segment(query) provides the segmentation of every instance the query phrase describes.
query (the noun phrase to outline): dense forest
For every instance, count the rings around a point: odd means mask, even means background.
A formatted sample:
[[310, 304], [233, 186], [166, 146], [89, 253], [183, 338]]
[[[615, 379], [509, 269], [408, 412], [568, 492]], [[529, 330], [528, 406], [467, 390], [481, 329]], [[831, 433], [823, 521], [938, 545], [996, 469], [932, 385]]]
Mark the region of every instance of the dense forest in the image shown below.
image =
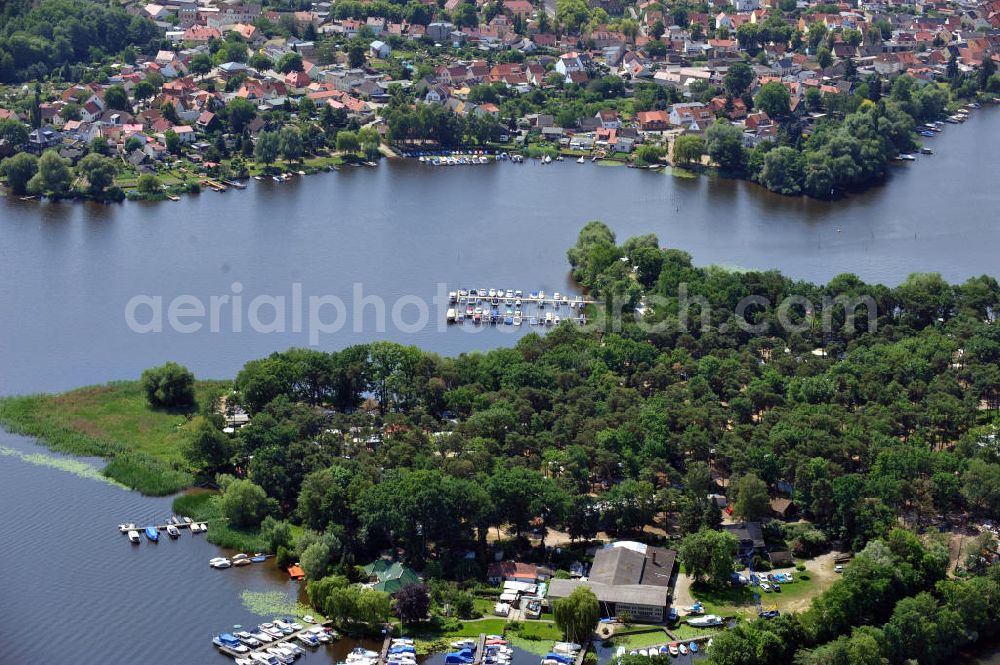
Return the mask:
[[[57, 70], [81, 63], [99, 62], [109, 55], [117, 55], [133, 48], [144, 52], [159, 46], [162, 31], [150, 20], [128, 14], [124, 9], [86, 0], [43, 0], [39, 3], [28, 0], [10, 0], [0, 5], [0, 82], [40, 80]], [[134, 57], [126, 57], [124, 61], [134, 61]]]
[[[915, 274], [894, 289], [842, 275], [823, 286], [794, 281], [774, 272], [738, 272], [695, 266], [684, 252], [660, 248], [652, 235], [618, 243], [604, 224], [590, 223], [569, 255], [577, 280], [610, 303], [624, 297], [626, 309], [642, 299], [662, 303], [647, 309], [645, 320], [661, 324], [652, 332], [626, 316], [619, 332], [589, 331], [565, 324], [545, 336], [527, 335], [510, 348], [446, 358], [387, 341], [350, 347], [337, 352], [295, 349], [248, 363], [235, 379], [235, 398], [253, 417], [232, 439], [205, 421], [187, 454], [204, 475], [241, 472], [264, 490], [273, 516], [306, 524], [311, 530], [353, 534], [340, 544], [345, 560], [362, 559], [389, 545], [400, 546], [418, 564], [441, 551], [435, 544], [484, 542], [486, 529], [505, 524], [523, 532], [536, 517], [577, 537], [632, 533], [660, 521], [684, 533], [713, 518], [704, 498], [711, 486], [707, 471], [737, 480], [752, 476], [775, 492], [785, 486], [819, 531], [857, 551], [895, 526], [899, 516], [915, 527], [954, 511], [987, 512], [1000, 508], [1000, 468], [992, 421], [1000, 392], [1000, 333], [991, 319], [1000, 291], [994, 279], [982, 276], [953, 287], [935, 274]], [[874, 331], [863, 314], [845, 327], [843, 305], [820, 306], [824, 298], [868, 296], [877, 307]], [[739, 301], [752, 294], [775, 304], [742, 312], [757, 327], [747, 332], [735, 321]], [[686, 307], [700, 325], [680, 322], [681, 292], [703, 307]], [[790, 295], [816, 302], [808, 315], [803, 306], [777, 306]], [[800, 317], [792, 332], [780, 319]], [[830, 317], [832, 330], [823, 331], [822, 318]]]
[[[186, 456], [202, 475], [220, 480], [224, 510], [236, 528], [258, 529], [284, 562], [299, 560], [312, 580], [334, 579], [315, 588], [325, 596], [358, 577], [357, 567], [391, 547], [432, 578], [474, 581], [483, 579], [491, 530], [526, 557], [566, 564], [521, 537], [559, 528], [575, 539], [609, 536], [650, 538], [643, 528], [659, 525], [683, 559], [694, 551], [690, 535], [711, 533], [721, 516], [707, 495], [718, 490], [715, 479], [728, 479], [730, 499], [738, 517], [768, 521], [768, 496], [791, 495], [807, 522], [795, 525], [766, 524], [766, 535], [784, 540], [797, 555], [810, 556], [834, 543], [859, 553], [843, 579], [818, 597], [808, 612], [743, 625], [720, 636], [712, 656], [717, 663], [760, 663], [802, 663], [935, 662], [993, 629], [1000, 601], [1000, 575], [989, 564], [993, 538], [976, 538], [956, 570], [966, 579], [948, 580], [949, 554], [940, 542], [917, 534], [951, 516], [965, 520], [1000, 510], [1000, 461], [994, 422], [1000, 389], [1000, 332], [993, 321], [1000, 285], [988, 276], [951, 286], [936, 274], [913, 274], [896, 288], [866, 284], [853, 275], [839, 275], [823, 286], [794, 280], [780, 274], [696, 266], [684, 251], [661, 248], [653, 235], [618, 242], [605, 224], [590, 222], [568, 254], [574, 277], [597, 296], [604, 314], [592, 312], [600, 330], [565, 323], [543, 336], [529, 333], [512, 347], [446, 358], [387, 341], [330, 352], [298, 348], [247, 363], [236, 378], [224, 409], [245, 408], [252, 421], [230, 437], [221, 432], [221, 416], [208, 410], [196, 421]], [[916, 615], [933, 658], [911, 636]], [[873, 638], [880, 645], [870, 661], [854, 659]], [[150, 382], [150, 396], [163, 394], [160, 379]], [[852, 317], [852, 302], [871, 310]], [[293, 540], [291, 524], [305, 532]]]
[[[845, 571], [845, 575], [815, 600], [808, 611], [741, 623], [717, 635], [707, 653], [710, 665], [859, 665], [931, 665], [952, 661], [961, 647], [996, 634], [1000, 621], [1000, 566], [995, 564], [977, 574], [958, 579], [946, 577], [948, 558], [945, 548], [924, 544], [911, 532], [896, 528], [883, 538], [870, 542]], [[626, 657], [620, 665], [640, 665], [651, 660], [644, 657]]]

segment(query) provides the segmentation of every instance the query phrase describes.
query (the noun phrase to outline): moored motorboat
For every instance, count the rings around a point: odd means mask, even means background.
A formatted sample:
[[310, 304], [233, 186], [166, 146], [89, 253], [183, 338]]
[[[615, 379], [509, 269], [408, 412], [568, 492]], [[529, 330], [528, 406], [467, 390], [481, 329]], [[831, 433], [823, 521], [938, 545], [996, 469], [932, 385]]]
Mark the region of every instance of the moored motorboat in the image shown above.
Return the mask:
[[249, 649], [246, 645], [242, 644], [237, 637], [229, 633], [225, 633], [214, 636], [212, 642], [221, 649], [226, 649], [232, 652], [239, 653], [248, 653]]
[[129, 530], [127, 535], [131, 543], [136, 544], [140, 542], [141, 538], [138, 531], [134, 530]]
[[272, 624], [268, 623], [260, 624], [260, 629], [265, 633], [275, 638], [282, 638], [283, 634], [281, 630], [277, 628]]
[[209, 560], [210, 567], [217, 569], [223, 569], [231, 567], [232, 563], [228, 558], [222, 557], [217, 557]]
[[279, 660], [274, 656], [270, 654], [260, 652], [256, 652], [250, 656], [256, 665], [279, 665]]
[[178, 538], [180, 535], [180, 531], [175, 525], [171, 524], [167, 526], [167, 532], [170, 537], [174, 539]]
[[265, 650], [265, 652], [272, 655], [281, 663], [288, 664], [294, 662], [294, 655], [278, 647], [272, 647]]
[[133, 523], [123, 523], [118, 525], [119, 531], [122, 533], [126, 533], [137, 528], [137, 526]]
[[148, 540], [152, 542], [158, 542], [159, 538], [159, 533], [156, 527], [152, 526], [145, 527], [145, 534]]

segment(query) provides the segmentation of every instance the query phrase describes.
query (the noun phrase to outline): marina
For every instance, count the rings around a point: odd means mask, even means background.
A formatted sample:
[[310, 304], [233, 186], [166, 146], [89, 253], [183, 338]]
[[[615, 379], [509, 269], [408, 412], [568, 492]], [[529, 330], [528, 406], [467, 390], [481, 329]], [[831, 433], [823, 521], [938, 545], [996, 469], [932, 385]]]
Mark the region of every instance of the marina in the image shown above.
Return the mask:
[[161, 532], [165, 533], [172, 539], [179, 539], [182, 529], [187, 529], [193, 534], [207, 532], [208, 527], [206, 522], [197, 522], [188, 517], [180, 516], [171, 516], [165, 524], [140, 527], [135, 523], [120, 523], [117, 528], [121, 534], [126, 535], [131, 544], [138, 544], [142, 541], [140, 534], [144, 534], [147, 540], [154, 543], [158, 542]]
[[564, 320], [572, 320], [583, 326], [587, 321], [586, 307], [597, 302], [580, 295], [563, 294], [556, 292], [550, 295], [541, 290], [526, 292], [521, 290], [488, 288], [472, 288], [449, 292], [449, 307], [446, 313], [446, 319], [449, 324], [457, 324], [469, 321], [477, 325], [550, 326], [560, 325]]
[[233, 626], [233, 632], [217, 633], [212, 639], [212, 644], [223, 654], [234, 658], [236, 665], [276, 665], [280, 663], [290, 663], [307, 652], [302, 646], [315, 649], [336, 639], [338, 635], [328, 626], [311, 621], [312, 617], [303, 617], [304, 625], [291, 618], [277, 619], [260, 624], [253, 630], [246, 630], [240, 625]]

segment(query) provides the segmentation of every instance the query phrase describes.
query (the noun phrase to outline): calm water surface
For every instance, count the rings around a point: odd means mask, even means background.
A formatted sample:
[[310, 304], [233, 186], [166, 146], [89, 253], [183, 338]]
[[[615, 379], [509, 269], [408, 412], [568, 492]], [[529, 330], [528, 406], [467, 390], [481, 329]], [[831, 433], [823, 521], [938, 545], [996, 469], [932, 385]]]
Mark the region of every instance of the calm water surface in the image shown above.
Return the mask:
[[[274, 613], [255, 614], [242, 598], [243, 591], [284, 594], [289, 600], [299, 597], [299, 587], [270, 562], [218, 571], [207, 566], [208, 559], [226, 553], [199, 536], [184, 532], [176, 541], [163, 535], [159, 543], [130, 544], [116, 529], [119, 521], [133, 521], [141, 525], [163, 522], [170, 514], [170, 499], [147, 498], [93, 477], [101, 461], [64, 457], [37, 446], [28, 439], [0, 431], [0, 511], [4, 525], [0, 555], [0, 665], [123, 665], [232, 664], [232, 659], [219, 653], [210, 643], [213, 635], [239, 625], [250, 627], [275, 617]], [[381, 643], [344, 640], [309, 653], [300, 663], [335, 663], [343, 660], [351, 648], [359, 644], [377, 651]], [[511, 665], [537, 665], [538, 657], [518, 650]], [[421, 659], [422, 665], [443, 665], [443, 654]], [[74, 469], [60, 468], [68, 462]]]
[[[134, 296], [227, 295], [238, 281], [247, 299], [264, 294], [288, 296], [299, 282], [305, 296], [335, 294], [353, 309], [355, 284], [390, 303], [410, 293], [430, 300], [440, 284], [571, 291], [564, 254], [587, 219], [604, 219], [622, 238], [654, 231], [663, 244], [691, 251], [696, 262], [765, 269], [777, 267], [793, 277], [821, 281], [848, 270], [868, 280], [895, 284], [913, 270], [939, 271], [951, 281], [997, 271], [994, 251], [1000, 241], [1000, 174], [993, 159], [1000, 151], [1000, 111], [989, 109], [927, 141], [937, 154], [896, 169], [888, 185], [843, 201], [823, 202], [778, 197], [747, 183], [709, 178], [692, 179], [574, 162], [436, 169], [413, 163], [397, 163], [294, 180], [284, 184], [252, 183], [247, 192], [207, 193], [172, 204], [103, 206], [0, 201], [0, 394], [49, 391], [137, 376], [143, 368], [172, 358], [204, 377], [231, 377], [246, 360], [310, 341], [305, 333], [219, 332], [136, 334], [125, 325], [124, 306]], [[146, 498], [94, 478], [95, 465], [65, 470], [66, 459], [0, 431], [0, 665], [141, 663], [227, 663], [209, 646], [212, 633], [262, 621], [242, 601], [241, 592], [279, 591], [294, 598], [298, 587], [268, 565], [214, 572], [206, 562], [221, 552], [198, 536], [132, 546], [114, 528], [119, 521], [159, 522], [170, 513], [170, 500]], [[513, 336], [494, 329], [405, 332], [389, 323], [380, 331], [371, 307], [357, 326], [319, 339], [319, 348], [331, 349], [384, 337], [448, 354], [509, 344]], [[347, 644], [307, 657], [307, 662], [336, 662]], [[514, 665], [537, 664], [537, 657], [520, 654]]]
[[[0, 201], [0, 394], [56, 390], [139, 375], [143, 368], [170, 359], [185, 363], [200, 377], [231, 377], [246, 360], [310, 341], [306, 332], [292, 332], [290, 299], [294, 283], [301, 284], [304, 297], [332, 294], [345, 301], [349, 323], [340, 333], [320, 336], [318, 347], [330, 349], [379, 338], [394, 339], [446, 354], [511, 344], [511, 330], [439, 331], [436, 318], [418, 333], [405, 333], [390, 321], [379, 330], [374, 306], [354, 317], [355, 288], [393, 304], [406, 294], [430, 300], [440, 284], [570, 291], [565, 253], [586, 220], [603, 219], [621, 238], [654, 231], [663, 244], [688, 250], [696, 261], [759, 269], [777, 268], [794, 277], [822, 281], [847, 270], [869, 280], [896, 284], [914, 270], [939, 271], [952, 281], [998, 271], [994, 252], [1000, 238], [1000, 174], [993, 157], [1000, 152], [1000, 109], [988, 108], [928, 141], [937, 154], [896, 168], [888, 185], [839, 202], [783, 198], [744, 182], [713, 178], [684, 178], [618, 167], [564, 163], [435, 168], [410, 161], [295, 179], [286, 183], [252, 182], [246, 192], [204, 193], [175, 203], [103, 206]], [[231, 295], [233, 282], [241, 283], [245, 300], [261, 295], [286, 296], [285, 333], [234, 332], [224, 310], [218, 332], [135, 334], [124, 324], [125, 305], [137, 293], [162, 297], [165, 304], [185, 293], [207, 302], [211, 296]], [[404, 310], [404, 322], [415, 323], [416, 310]]]

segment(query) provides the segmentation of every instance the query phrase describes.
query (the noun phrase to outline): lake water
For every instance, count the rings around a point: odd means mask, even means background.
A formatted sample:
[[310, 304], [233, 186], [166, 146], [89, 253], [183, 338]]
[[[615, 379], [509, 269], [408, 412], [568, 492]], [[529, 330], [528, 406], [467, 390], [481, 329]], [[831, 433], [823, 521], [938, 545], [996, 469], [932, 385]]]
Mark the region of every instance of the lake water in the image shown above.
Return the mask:
[[[144, 525], [163, 522], [170, 514], [170, 498], [151, 499], [98, 479], [100, 461], [66, 457], [37, 446], [28, 439], [0, 431], [0, 511], [4, 526], [0, 556], [0, 665], [98, 665], [140, 663], [147, 665], [232, 664], [232, 659], [219, 653], [210, 643], [213, 635], [240, 625], [247, 628], [282, 615], [261, 598], [276, 596], [285, 606], [297, 599], [304, 601], [297, 584], [274, 566], [273, 561], [225, 570], [210, 569], [208, 559], [228, 553], [185, 531], [175, 541], [162, 534], [160, 542], [132, 545], [115, 527], [122, 520]], [[311, 652], [300, 663], [340, 663], [354, 645], [379, 650], [381, 643], [345, 639]], [[537, 665], [539, 657], [517, 649], [511, 665]], [[443, 653], [420, 659], [421, 665], [444, 665]]]
[[[136, 295], [161, 296], [165, 303], [185, 294], [204, 301], [233, 293], [237, 281], [244, 297], [291, 295], [300, 284], [303, 296], [337, 296], [352, 311], [360, 295], [381, 297], [390, 309], [406, 295], [429, 299], [441, 288], [491, 286], [573, 292], [564, 255], [586, 220], [603, 219], [623, 238], [655, 231], [663, 244], [690, 251], [696, 262], [781, 270], [794, 277], [822, 281], [847, 270], [869, 280], [896, 284], [913, 270], [938, 271], [952, 281], [996, 271], [995, 248], [1000, 240], [998, 171], [987, 159], [1000, 153], [1000, 111], [987, 108], [928, 142], [938, 154], [895, 169], [888, 185], [836, 203], [782, 198], [748, 183], [712, 178], [691, 179], [635, 170], [574, 163], [435, 168], [413, 163], [388, 163], [374, 169], [349, 169], [283, 183], [253, 182], [246, 192], [206, 193], [174, 203], [109, 206], [0, 201], [0, 394], [51, 391], [136, 376], [146, 367], [168, 360], [183, 362], [202, 377], [231, 377], [246, 360], [310, 341], [307, 332], [294, 332], [290, 311], [285, 333], [234, 332], [224, 317], [219, 331], [134, 333], [125, 322], [126, 304]], [[95, 460], [75, 460], [50, 453], [23, 438], [0, 432], [0, 663], [225, 663], [210, 645], [212, 633], [261, 621], [242, 594], [273, 592], [295, 599], [297, 586], [268, 565], [214, 572], [206, 562], [220, 551], [198, 536], [132, 546], [114, 528], [121, 520], [145, 524], [169, 516], [170, 500], [145, 498], [98, 479]], [[343, 331], [318, 337], [318, 348], [331, 349], [384, 337], [447, 354], [510, 344], [513, 334], [495, 329], [438, 329], [437, 321], [413, 333], [389, 322], [379, 330], [373, 305]], [[311, 662], [337, 661], [343, 646], [307, 658]], [[521, 653], [514, 665], [537, 664], [537, 657]]]
[[[576, 163], [434, 167], [408, 161], [300, 178], [283, 183], [252, 181], [247, 191], [207, 192], [175, 203], [102, 205], [0, 201], [0, 394], [61, 390], [85, 384], [136, 377], [146, 367], [171, 359], [188, 365], [199, 377], [230, 378], [246, 360], [310, 342], [307, 310], [299, 333], [294, 331], [291, 296], [299, 284], [303, 298], [333, 296], [344, 301], [346, 325], [339, 333], [317, 335], [318, 348], [331, 349], [383, 337], [447, 354], [511, 344], [512, 329], [442, 328], [443, 311], [431, 310], [428, 325], [411, 333], [392, 323], [391, 308], [407, 295], [427, 301], [439, 290], [466, 285], [572, 292], [565, 253], [586, 220], [603, 219], [623, 238], [653, 231], [664, 245], [688, 250], [697, 262], [761, 269], [777, 268], [792, 276], [821, 282], [848, 270], [867, 280], [896, 284], [914, 270], [938, 271], [951, 281], [997, 271], [995, 248], [1000, 240], [998, 170], [988, 159], [1000, 152], [1000, 109], [988, 108], [926, 142], [938, 153], [894, 168], [888, 185], [836, 202], [780, 197], [747, 182], [713, 178], [682, 178], [660, 173]], [[286, 298], [285, 332], [234, 332], [228, 308], [220, 308], [216, 333], [206, 318], [200, 332], [170, 331], [165, 310], [178, 296], [191, 295], [208, 308], [211, 296], [233, 296], [238, 282], [245, 303], [260, 295]], [[125, 323], [125, 307], [136, 295], [161, 296], [165, 332], [138, 334]], [[386, 302], [386, 325], [379, 329], [373, 304], [355, 317], [356, 291]], [[419, 310], [412, 305], [402, 309], [402, 324], [419, 323]], [[140, 307], [136, 320], [148, 323], [151, 312]], [[271, 309], [263, 308], [260, 319], [271, 322]], [[334, 309], [320, 310], [332, 322]]]

